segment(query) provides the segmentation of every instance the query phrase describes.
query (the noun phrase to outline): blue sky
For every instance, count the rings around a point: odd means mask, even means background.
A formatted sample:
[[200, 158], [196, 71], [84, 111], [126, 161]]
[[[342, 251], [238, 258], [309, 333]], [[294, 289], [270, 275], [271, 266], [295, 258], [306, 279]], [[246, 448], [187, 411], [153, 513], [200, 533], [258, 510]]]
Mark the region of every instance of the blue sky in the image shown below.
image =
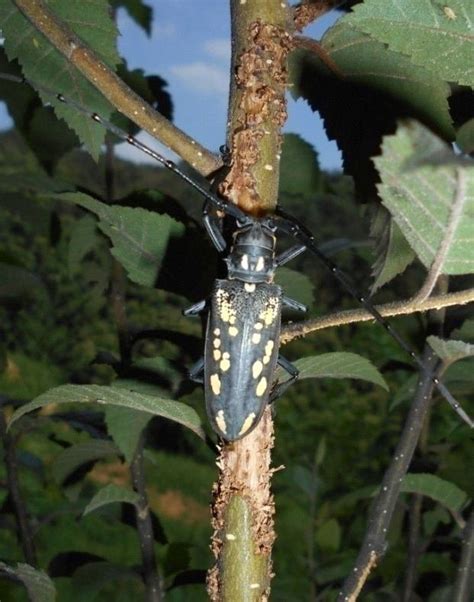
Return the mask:
[[[148, 74], [158, 74], [167, 80], [174, 104], [174, 123], [211, 150], [216, 151], [225, 141], [225, 133], [230, 53], [230, 30], [228, 1], [217, 0], [146, 0], [154, 8], [154, 20], [152, 33], [150, 37], [130, 19], [125, 11], [121, 10], [118, 16], [118, 25], [121, 35], [118, 42], [120, 53], [126, 58], [129, 68], [142, 68]], [[318, 150], [320, 163], [325, 169], [339, 169], [341, 165], [340, 154], [335, 144], [327, 140], [320, 120], [301, 99], [296, 102], [289, 98], [289, 119], [283, 131], [299, 133]], [[320, 39], [325, 29], [336, 20], [338, 13], [331, 12], [305, 31], [305, 35]], [[128, 145], [123, 145], [119, 152], [122, 156], [139, 161], [146, 160], [143, 155]], [[0, 107], [0, 128], [7, 128], [8, 118], [5, 109]], [[146, 144], [157, 145], [145, 134], [142, 139]]]

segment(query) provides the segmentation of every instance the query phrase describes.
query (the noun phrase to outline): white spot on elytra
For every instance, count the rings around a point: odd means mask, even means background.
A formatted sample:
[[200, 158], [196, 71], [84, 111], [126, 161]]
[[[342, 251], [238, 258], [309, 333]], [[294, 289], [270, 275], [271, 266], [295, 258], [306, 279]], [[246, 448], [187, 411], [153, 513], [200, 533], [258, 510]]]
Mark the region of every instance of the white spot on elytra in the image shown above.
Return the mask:
[[219, 395], [221, 390], [221, 382], [218, 373], [211, 375], [210, 380], [211, 389], [214, 394], [215, 395]]
[[259, 333], [254, 333], [252, 336], [252, 343], [257, 344], [259, 344], [261, 339], [261, 334]]
[[213, 357], [216, 362], [220, 360], [221, 356], [221, 354], [220, 350], [216, 349], [214, 349], [213, 353]]
[[219, 365], [219, 366], [222, 371], [222, 372], [226, 372], [230, 367], [230, 363], [229, 359], [225, 358], [227, 359], [222, 359]]
[[264, 325], [260, 322], [256, 322], [254, 326], [255, 330], [262, 330], [263, 326]]
[[263, 369], [263, 364], [260, 360], [256, 360], [252, 366], [252, 374], [254, 379], [257, 379], [260, 375]]
[[229, 326], [229, 335], [233, 337], [237, 336], [238, 332], [239, 332], [237, 328], [235, 326], [231, 326], [230, 328]]
[[256, 393], [257, 397], [261, 397], [265, 392], [267, 388], [267, 381], [266, 377], [262, 377], [258, 384], [256, 388]]
[[255, 412], [251, 412], [246, 418], [240, 430], [238, 435], [241, 436], [247, 432], [253, 424], [256, 416]]
[[213, 333], [215, 336], [219, 336], [220, 334], [220, 330], [219, 328], [215, 328], [213, 332]]
[[219, 410], [216, 415], [215, 418], [216, 423], [219, 429], [220, 429], [225, 435], [227, 431], [226, 422], [224, 416], [224, 412], [223, 410]]
[[213, 341], [213, 347], [217, 349], [219, 348], [221, 344], [221, 340], [219, 338], [215, 338]]

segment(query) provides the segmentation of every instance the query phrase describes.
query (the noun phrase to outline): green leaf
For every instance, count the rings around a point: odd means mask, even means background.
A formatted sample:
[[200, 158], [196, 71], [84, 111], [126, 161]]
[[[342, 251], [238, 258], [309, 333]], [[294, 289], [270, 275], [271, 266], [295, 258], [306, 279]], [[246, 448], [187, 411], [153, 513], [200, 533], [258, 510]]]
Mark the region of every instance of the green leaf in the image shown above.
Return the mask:
[[399, 126], [396, 135], [385, 137], [383, 145], [383, 154], [374, 160], [382, 181], [378, 188], [384, 204], [390, 212], [415, 252], [428, 270], [434, 262], [443, 273], [452, 275], [465, 274], [474, 271], [474, 246], [473, 242], [474, 222], [474, 165], [468, 166], [452, 154], [445, 143], [423, 126], [415, 122], [407, 122]]
[[126, 408], [113, 406], [107, 406], [105, 409], [105, 418], [108, 432], [112, 437], [124, 455], [128, 463], [132, 463], [140, 435], [152, 417], [150, 414]]
[[414, 260], [415, 254], [406, 240], [397, 224], [391, 219], [388, 211], [380, 205], [378, 205], [371, 224], [371, 236], [375, 241], [376, 247], [375, 252], [376, 258], [374, 262], [372, 272], [375, 280], [371, 288], [371, 294], [375, 292], [385, 284], [404, 271], [409, 264]]
[[146, 286], [154, 286], [170, 237], [180, 235], [184, 230], [184, 226], [167, 215], [162, 215], [140, 208], [134, 208], [104, 204], [83, 193], [66, 193], [56, 196], [57, 199], [77, 204], [96, 214], [99, 218], [99, 227], [112, 242], [112, 254], [125, 268], [130, 279], [139, 284]]
[[341, 527], [336, 519], [330, 519], [321, 525], [317, 530], [315, 536], [316, 542], [322, 550], [335, 552], [339, 549], [341, 540]]
[[157, 397], [144, 395], [111, 387], [95, 385], [63, 385], [48, 391], [15, 411], [9, 423], [9, 427], [22, 416], [27, 413], [51, 403], [88, 403], [107, 404], [126, 407], [154, 415], [163, 417], [183, 425], [190, 429], [203, 439], [204, 437], [200, 419], [194, 409], [182, 403]]
[[414, 63], [430, 70], [448, 81], [474, 87], [474, 71], [473, 67], [474, 47], [474, 3], [470, 0], [450, 0], [445, 3], [428, 0], [396, 0], [365, 0], [365, 2], [354, 7], [352, 13], [346, 17], [346, 22], [381, 42], [388, 45], [391, 49], [409, 56]]
[[285, 295], [298, 301], [309, 307], [313, 306], [314, 298], [314, 285], [311, 279], [306, 275], [288, 268], [283, 267], [278, 269], [275, 275], [275, 283], [281, 286], [285, 292]]
[[[381, 374], [370, 361], [357, 354], [346, 352], [334, 352], [313, 356], [306, 357], [293, 362], [295, 366], [300, 372], [299, 379], [312, 378], [350, 378], [368, 381], [378, 385], [388, 391], [388, 386]], [[280, 379], [283, 375], [283, 371], [280, 367], [276, 373]]]
[[136, 571], [125, 566], [104, 561], [102, 562], [96, 562], [83, 565], [76, 570], [72, 578], [73, 590], [75, 593], [74, 602], [90, 602], [95, 599], [98, 592], [105, 586], [111, 583], [117, 586], [122, 580], [131, 580], [136, 581], [136, 591], [139, 597], [143, 591], [142, 581]]
[[465, 358], [474, 356], [474, 345], [457, 340], [444, 340], [435, 336], [429, 336], [427, 340], [430, 346], [443, 361], [450, 364], [457, 361]]
[[110, 483], [97, 492], [83, 511], [84, 516], [101, 507], [113, 503], [128, 503], [135, 505], [138, 503], [139, 497], [138, 493], [130, 489]]
[[6, 263], [0, 261], [0, 300], [18, 298], [30, 298], [36, 293], [36, 289], [40, 288], [44, 286], [38, 276], [24, 268]]
[[81, 466], [89, 462], [114, 455], [120, 455], [120, 451], [116, 445], [111, 441], [95, 439], [76, 444], [62, 451], [56, 458], [52, 467], [52, 473], [55, 480], [59, 483], [63, 483], [66, 478]]
[[459, 512], [462, 508], [468, 499], [467, 494], [454, 484], [431, 474], [423, 474], [425, 473], [415, 474], [409, 473], [403, 477], [401, 492], [408, 493], [417, 493], [428, 497], [440, 503], [453, 512]]
[[34, 568], [28, 564], [18, 563], [15, 569], [2, 562], [0, 562], [0, 569], [6, 573], [14, 576], [22, 582], [27, 590], [30, 602], [54, 602], [56, 599], [56, 591], [53, 582], [45, 572]]
[[474, 153], [474, 117], [462, 125], [457, 132], [456, 139], [456, 143], [463, 153], [468, 154]]
[[288, 195], [300, 196], [303, 198], [311, 198], [320, 189], [321, 181], [321, 176], [318, 164], [317, 154], [312, 145], [307, 142], [300, 136], [296, 134], [284, 134], [280, 167], [280, 189], [279, 196]]
[[76, 221], [72, 230], [68, 250], [68, 261], [69, 271], [73, 274], [79, 267], [81, 262], [88, 253], [94, 249], [97, 243], [97, 221], [92, 215], [85, 215]]
[[[58, 101], [54, 96], [58, 93], [63, 93], [80, 105], [100, 114], [104, 118], [109, 118], [113, 110], [111, 104], [82, 75], [65, 56], [58, 52], [16, 7], [11, 0], [0, 0], [0, 28], [5, 38], [5, 49], [10, 60], [18, 59], [27, 78], [51, 90], [52, 94], [40, 93], [43, 102], [52, 104], [58, 117], [63, 118], [76, 133], [94, 157], [97, 160], [105, 135], [105, 130], [91, 119], [87, 119], [74, 108]], [[120, 60], [115, 47], [117, 32], [116, 26], [110, 16], [108, 3], [103, 1], [88, 3], [86, 12], [81, 3], [64, 0], [49, 0], [48, 7], [61, 22], [77, 34], [85, 43], [91, 47], [110, 68], [114, 69]]]

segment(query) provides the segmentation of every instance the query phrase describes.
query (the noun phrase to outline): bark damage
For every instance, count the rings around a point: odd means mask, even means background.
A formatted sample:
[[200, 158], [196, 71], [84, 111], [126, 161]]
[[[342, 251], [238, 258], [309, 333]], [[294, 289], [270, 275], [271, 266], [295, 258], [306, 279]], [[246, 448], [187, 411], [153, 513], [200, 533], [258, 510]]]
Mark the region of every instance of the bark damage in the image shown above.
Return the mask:
[[[274, 523], [274, 500], [270, 488], [271, 477], [277, 469], [270, 468], [272, 450], [274, 441], [271, 408], [268, 407], [259, 426], [247, 436], [231, 445], [226, 445], [221, 448], [217, 463], [220, 472], [218, 481], [213, 488], [212, 525], [214, 531], [211, 542], [211, 549], [218, 563], [208, 574], [208, 591], [213, 602], [232, 599], [265, 601], [269, 599], [271, 568], [268, 563], [275, 538]], [[234, 586], [240, 588], [243, 582], [248, 586], [247, 596], [242, 590], [238, 598], [233, 597], [237, 592], [233, 591]], [[248, 561], [249, 556], [254, 557], [254, 561]]]
[[[279, 132], [287, 117], [285, 94], [288, 75], [286, 63], [288, 54], [291, 48], [291, 37], [283, 28], [257, 20], [250, 25], [248, 33], [248, 45], [237, 61], [235, 76], [237, 103], [234, 114], [230, 145], [233, 162], [230, 170], [220, 187], [222, 195], [241, 207], [245, 211], [254, 215], [262, 215], [276, 202], [277, 194], [274, 183], [278, 181], [278, 174], [280, 153], [275, 153], [273, 149], [281, 147], [281, 136]], [[267, 179], [274, 184], [269, 192], [261, 178], [262, 170], [272, 177]]]

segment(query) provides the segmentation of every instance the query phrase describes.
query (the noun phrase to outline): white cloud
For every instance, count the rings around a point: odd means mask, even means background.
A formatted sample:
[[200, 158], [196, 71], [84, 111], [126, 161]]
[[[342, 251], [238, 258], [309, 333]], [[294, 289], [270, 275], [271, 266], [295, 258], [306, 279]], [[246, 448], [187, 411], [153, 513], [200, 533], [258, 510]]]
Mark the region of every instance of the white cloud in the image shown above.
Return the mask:
[[206, 53], [215, 58], [220, 60], [224, 60], [230, 63], [231, 49], [230, 40], [225, 38], [216, 38], [205, 41], [204, 48]]
[[171, 66], [170, 71], [175, 76], [194, 90], [211, 94], [219, 93], [217, 94], [227, 93], [228, 89], [229, 79], [228, 71], [222, 68], [203, 62], [198, 61], [193, 63]]

